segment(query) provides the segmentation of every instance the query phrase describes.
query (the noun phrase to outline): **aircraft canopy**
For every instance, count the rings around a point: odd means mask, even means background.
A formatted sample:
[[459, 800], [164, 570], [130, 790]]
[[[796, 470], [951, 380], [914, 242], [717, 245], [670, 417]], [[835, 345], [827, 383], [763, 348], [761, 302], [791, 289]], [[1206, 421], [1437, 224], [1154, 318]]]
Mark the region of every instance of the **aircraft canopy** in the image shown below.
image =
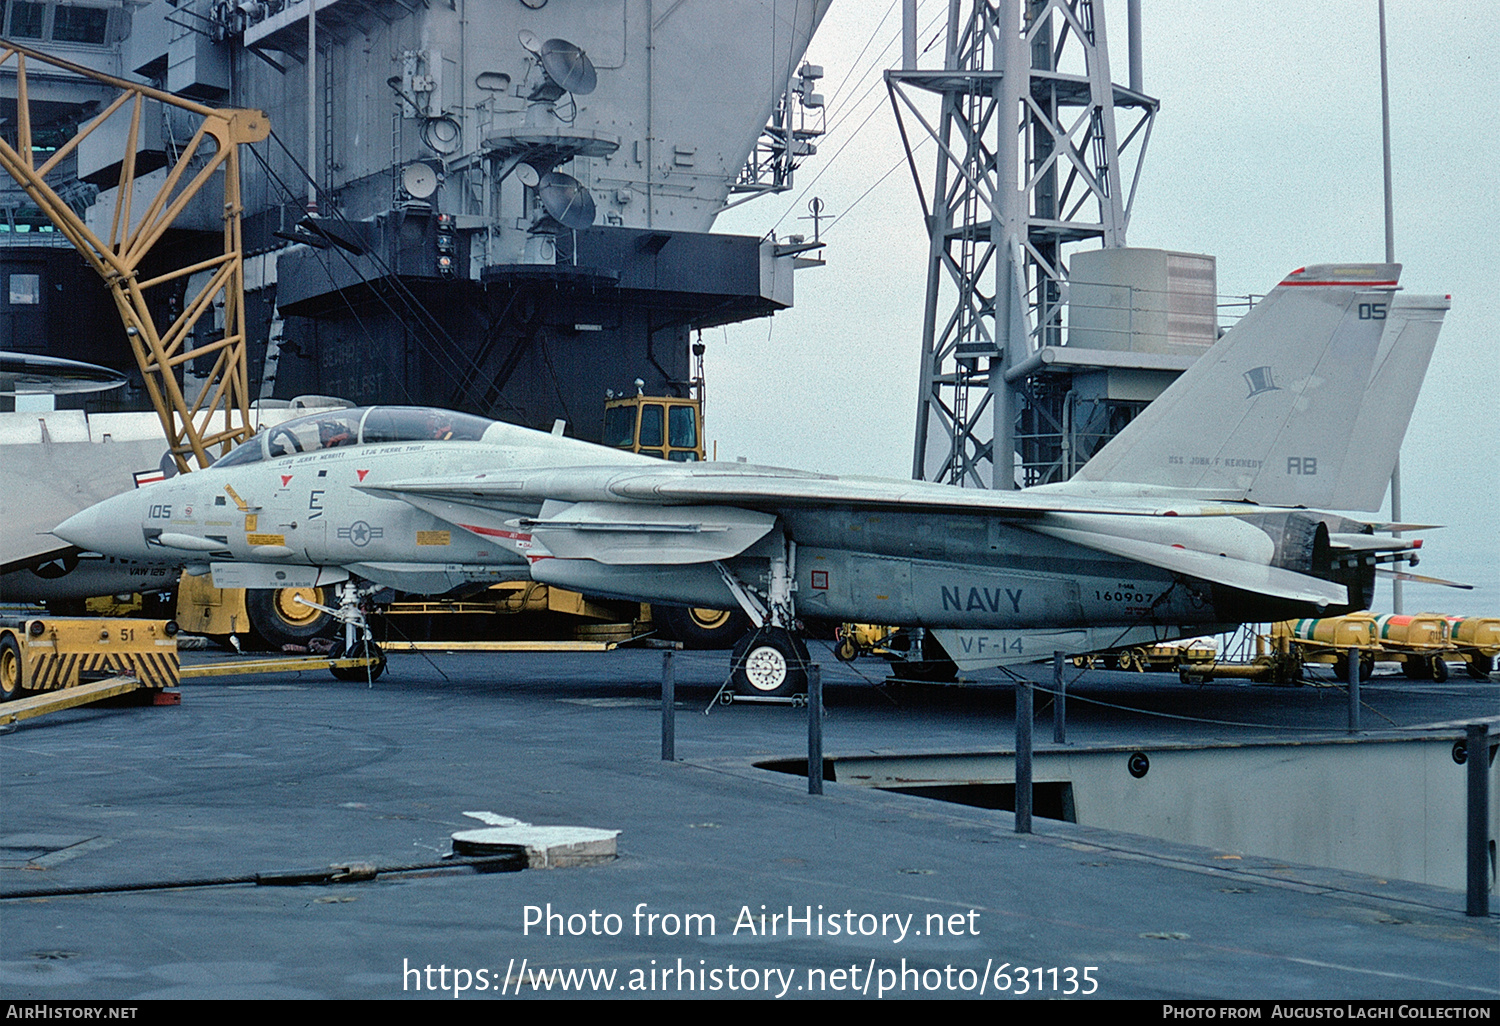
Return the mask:
[[495, 422], [485, 418], [434, 408], [406, 407], [371, 407], [346, 409], [327, 409], [276, 426], [261, 432], [214, 465], [218, 467], [238, 466], [296, 454], [349, 446], [424, 441], [478, 441]]

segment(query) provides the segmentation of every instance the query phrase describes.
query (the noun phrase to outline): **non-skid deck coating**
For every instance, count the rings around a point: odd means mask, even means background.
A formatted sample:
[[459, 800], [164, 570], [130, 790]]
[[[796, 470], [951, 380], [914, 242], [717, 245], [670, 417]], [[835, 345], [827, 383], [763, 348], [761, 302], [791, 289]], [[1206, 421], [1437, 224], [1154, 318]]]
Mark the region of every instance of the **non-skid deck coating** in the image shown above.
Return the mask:
[[[724, 654], [678, 654], [677, 764], [660, 762], [659, 652], [621, 651], [588, 655], [398, 655], [373, 689], [316, 675], [186, 685], [180, 708], [67, 711], [0, 736], [0, 889], [6, 893], [225, 878], [359, 861], [394, 867], [438, 859], [454, 831], [480, 825], [463, 813], [486, 810], [534, 823], [620, 829], [618, 861], [602, 866], [516, 873], [385, 876], [371, 883], [295, 887], [239, 885], [0, 900], [0, 998], [409, 998], [467, 984], [466, 997], [489, 1000], [536, 993], [605, 996], [959, 997], [1068, 994], [1118, 998], [1384, 998], [1468, 1001], [1500, 998], [1497, 920], [1464, 917], [1463, 894], [1038, 820], [1033, 837], [1016, 836], [1011, 815], [831, 783], [823, 797], [808, 797], [804, 780], [755, 768], [755, 762], [805, 753], [806, 712], [785, 707], [735, 706], [700, 715], [723, 676]], [[1070, 742], [1286, 736], [1290, 727], [1342, 728], [1346, 696], [1335, 688], [1184, 687], [1170, 677], [1091, 673], [1069, 684]], [[871, 688], [855, 673], [825, 658], [827, 754], [1007, 748], [1013, 736], [1014, 696], [998, 674], [973, 689]], [[1500, 686], [1456, 678], [1443, 686], [1380, 676], [1365, 687], [1367, 727], [1405, 726], [1494, 715]], [[1258, 726], [1244, 727], [1141, 716], [1092, 706], [1084, 699]], [[1050, 739], [1050, 712], [1039, 696], [1037, 744]], [[884, 667], [870, 660], [856, 668], [876, 680]]]

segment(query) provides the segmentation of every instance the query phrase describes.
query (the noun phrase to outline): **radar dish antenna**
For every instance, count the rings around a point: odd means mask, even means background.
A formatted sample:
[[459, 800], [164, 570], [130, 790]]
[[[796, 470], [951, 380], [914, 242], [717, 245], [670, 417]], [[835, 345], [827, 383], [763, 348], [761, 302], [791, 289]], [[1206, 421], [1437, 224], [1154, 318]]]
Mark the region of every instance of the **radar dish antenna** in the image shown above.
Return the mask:
[[565, 93], [587, 95], [597, 87], [597, 72], [584, 51], [574, 43], [558, 38], [541, 41], [530, 30], [522, 30], [518, 36], [522, 46], [536, 57], [540, 76], [534, 73], [528, 76], [530, 87], [527, 97], [530, 101], [548, 104], [554, 103]]
[[566, 228], [579, 229], [590, 227], [595, 219], [596, 207], [591, 193], [579, 180], [563, 172], [551, 171], [542, 176], [536, 189], [538, 198], [547, 214]]
[[539, 55], [543, 68], [547, 75], [565, 90], [576, 95], [586, 95], [593, 92], [597, 86], [597, 75], [595, 67], [582, 49], [569, 41], [553, 37], [541, 44]]

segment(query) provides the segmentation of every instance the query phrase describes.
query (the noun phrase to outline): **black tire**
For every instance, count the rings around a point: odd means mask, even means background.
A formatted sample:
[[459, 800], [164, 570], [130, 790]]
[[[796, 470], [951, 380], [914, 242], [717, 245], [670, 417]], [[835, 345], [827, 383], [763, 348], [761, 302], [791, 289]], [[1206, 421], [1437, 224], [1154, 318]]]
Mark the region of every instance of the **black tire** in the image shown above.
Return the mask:
[[752, 626], [747, 616], [742, 611], [653, 605], [651, 612], [653, 621], [662, 637], [680, 642], [688, 649], [730, 649]]
[[834, 649], [834, 655], [840, 661], [846, 663], [853, 663], [860, 654], [859, 649], [852, 637], [840, 637], [836, 642]]
[[1445, 683], [1449, 678], [1449, 669], [1447, 663], [1441, 656], [1434, 657], [1429, 661], [1428, 670], [1430, 679], [1437, 683]]
[[746, 633], [734, 647], [731, 660], [731, 679], [735, 692], [742, 695], [766, 697], [784, 697], [806, 692], [808, 667], [810, 659], [807, 649], [800, 640], [783, 628], [765, 627]]
[[1468, 654], [1466, 665], [1468, 675], [1475, 680], [1489, 681], [1495, 662], [1494, 658], [1478, 652], [1473, 652]]
[[19, 697], [25, 690], [25, 661], [19, 644], [13, 636], [6, 634], [0, 641], [0, 702], [10, 701]]
[[332, 605], [331, 589], [322, 587], [308, 588], [266, 589], [249, 589], [245, 595], [246, 612], [252, 629], [258, 637], [274, 650], [281, 650], [286, 644], [304, 646], [314, 638], [334, 636], [340, 625], [336, 617], [324, 611], [294, 601], [299, 595], [321, 605]]
[[387, 657], [374, 641], [368, 642], [358, 639], [345, 655], [344, 641], [337, 640], [329, 654], [329, 659], [356, 658], [365, 658], [367, 654], [377, 660], [371, 667], [330, 667], [330, 671], [337, 680], [355, 682], [374, 681], [382, 675], [387, 665]]
[[1431, 676], [1430, 667], [1427, 660], [1414, 657], [1409, 657], [1403, 661], [1403, 673], [1409, 679], [1425, 679]]

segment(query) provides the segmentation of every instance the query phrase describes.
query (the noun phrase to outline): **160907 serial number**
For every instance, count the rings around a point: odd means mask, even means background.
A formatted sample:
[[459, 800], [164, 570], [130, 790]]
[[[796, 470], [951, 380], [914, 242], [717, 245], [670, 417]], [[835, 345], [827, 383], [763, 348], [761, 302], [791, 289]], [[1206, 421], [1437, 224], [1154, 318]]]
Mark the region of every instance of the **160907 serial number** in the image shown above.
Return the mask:
[[1095, 596], [1097, 601], [1125, 601], [1137, 603], [1144, 603], [1152, 601], [1155, 593], [1147, 593], [1125, 590], [1116, 590], [1112, 591], [1095, 589]]

